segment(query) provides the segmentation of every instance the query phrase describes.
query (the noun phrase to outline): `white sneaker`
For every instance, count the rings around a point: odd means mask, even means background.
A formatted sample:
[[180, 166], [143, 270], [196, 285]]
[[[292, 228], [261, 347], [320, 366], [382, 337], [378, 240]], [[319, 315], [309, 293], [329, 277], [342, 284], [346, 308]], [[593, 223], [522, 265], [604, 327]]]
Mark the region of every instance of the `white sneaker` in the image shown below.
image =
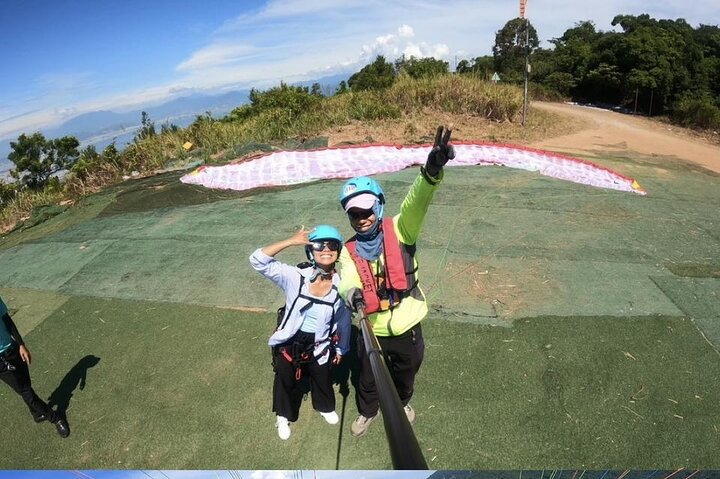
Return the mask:
[[276, 426], [278, 431], [278, 435], [282, 440], [286, 440], [290, 437], [291, 433], [288, 420], [282, 416], [277, 416], [276, 422]]
[[416, 417], [416, 415], [414, 410], [408, 403], [404, 408], [405, 413], [410, 424], [413, 425], [415, 421]]
[[338, 423], [339, 422], [339, 418], [336, 412], [332, 411], [333, 412], [320, 412], [321, 416], [324, 418], [327, 423], [333, 425]]

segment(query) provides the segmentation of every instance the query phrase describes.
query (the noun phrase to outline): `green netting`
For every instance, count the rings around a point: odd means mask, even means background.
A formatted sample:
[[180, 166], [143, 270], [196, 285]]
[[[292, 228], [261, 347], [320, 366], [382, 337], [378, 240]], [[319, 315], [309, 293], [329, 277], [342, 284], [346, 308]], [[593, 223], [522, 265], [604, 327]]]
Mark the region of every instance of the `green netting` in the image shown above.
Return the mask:
[[51, 205], [45, 205], [36, 207], [32, 210], [30, 218], [22, 222], [15, 227], [22, 229], [27, 229], [44, 222], [58, 215], [66, 210], [67, 206]]
[[[712, 175], [698, 177], [694, 188], [678, 192], [670, 181], [646, 197], [574, 184], [502, 167], [467, 167], [448, 169], [444, 183], [432, 203], [418, 245], [421, 283], [433, 306], [455, 320], [506, 324], [514, 319], [539, 315], [673, 315], [682, 313], [649, 277], [675, 277], [664, 265], [703, 264], [720, 256], [720, 242], [714, 236], [718, 213], [706, 205], [720, 200]], [[179, 183], [177, 172], [120, 184], [107, 193], [112, 199], [99, 216], [0, 255], [6, 267], [0, 274], [2, 285], [35, 288], [60, 288], [64, 293], [183, 302], [218, 306], [274, 309], [281, 296], [275, 288], [249, 268], [247, 257], [257, 247], [290, 235], [299, 225], [334, 224], [348, 237], [351, 229], [336, 200], [342, 180], [326, 181], [292, 187], [244, 192], [220, 191]], [[388, 197], [387, 214], [393, 215], [417, 173], [416, 168], [378, 177]], [[280, 253], [280, 260], [293, 263], [305, 260], [301, 248]], [[53, 258], [51, 263], [31, 260], [37, 258]]]
[[19, 288], [0, 288], [0, 295], [8, 307], [9, 312], [22, 335], [27, 335], [32, 332], [37, 325], [41, 323], [51, 314], [63, 305], [70, 297], [47, 290], [39, 290]]
[[683, 312], [687, 316], [694, 320], [706, 336], [713, 344], [720, 345], [720, 280], [713, 278], [685, 278], [663, 277], [652, 277], [653, 280], [668, 298], [674, 302]]
[[[658, 159], [607, 157], [601, 163], [636, 178], [649, 193], [646, 197], [583, 186], [502, 167], [451, 168], [429, 211], [418, 246], [421, 280], [432, 309], [424, 325], [427, 349], [413, 404], [419, 416], [415, 430], [431, 467], [453, 469], [553, 467], [720, 467], [718, 456], [720, 357], [710, 343], [720, 344], [717, 266], [720, 251], [717, 175], [685, 165], [663, 168]], [[7, 426], [19, 439], [4, 447], [0, 467], [91, 468], [232, 468], [237, 456], [249, 467], [261, 469], [300, 468], [341, 469], [386, 469], [391, 466], [381, 425], [360, 440], [349, 437], [348, 428], [356, 410], [352, 396], [347, 400], [342, 436], [328, 426], [305, 403], [292, 440], [278, 449], [270, 406], [271, 376], [266, 342], [282, 293], [250, 268], [246, 258], [257, 247], [287, 237], [299, 226], [330, 222], [347, 237], [351, 230], [336, 200], [342, 180], [245, 192], [215, 191], [179, 183], [179, 172], [119, 184], [29, 229], [8, 234], [0, 243], [0, 288], [33, 351], [33, 382], [44, 398], [65, 383], [72, 393], [69, 414], [74, 434], [61, 443], [50, 427], [32, 425], [22, 403], [8, 388], [0, 388], [0, 401], [7, 406]], [[387, 213], [393, 215], [418, 171], [414, 169], [378, 176], [388, 198]], [[88, 373], [86, 389], [68, 387], [79, 362], [90, 355], [101, 359]], [[278, 258], [290, 264], [305, 259], [301, 248], [281, 252]], [[263, 314], [246, 312], [245, 307], [269, 311]]]
[[267, 153], [276, 149], [271, 144], [253, 142], [249, 142], [234, 146], [215, 159], [210, 163], [219, 164], [227, 163], [250, 154]]
[[114, 197], [113, 201], [105, 207], [99, 216], [109, 216], [137, 212], [150, 211], [163, 208], [178, 208], [184, 206], [208, 203], [245, 196], [246, 194], [229, 190], [214, 190], [195, 185], [184, 184], [179, 181], [180, 177], [188, 173], [188, 171], [181, 171], [167, 173], [146, 178], [127, 181], [117, 186], [113, 187]]
[[677, 263], [668, 263], [664, 265], [676, 276], [704, 278], [720, 278], [720, 264], [717, 263], [715, 258], [704, 258], [699, 262]]
[[328, 147], [328, 137], [317, 137], [313, 138], [291, 138], [285, 141], [281, 148], [281, 149], [286, 150], [310, 150], [324, 148]]
[[217, 164], [221, 164], [231, 162], [251, 154], [267, 153], [279, 150], [310, 150], [328, 147], [328, 137], [317, 137], [315, 138], [289, 138], [278, 146], [274, 146], [268, 143], [250, 142], [237, 145], [229, 149], [218, 157], [210, 160], [210, 163]]
[[22, 243], [46, 238], [48, 236], [96, 217], [107, 205], [113, 201], [115, 195], [115, 191], [111, 189], [101, 193], [82, 198], [77, 204], [70, 208], [66, 209], [62, 212], [49, 218], [45, 221], [36, 224], [30, 228], [21, 227], [0, 239], [0, 250], [10, 248]]
[[59, 242], [41, 242], [25, 244], [5, 250], [0, 251], [0, 262], [3, 266], [0, 270], [0, 284], [4, 287], [16, 287], [57, 291], [66, 282], [72, 278], [88, 263], [103, 252], [110, 245], [108, 241], [98, 241], [73, 243]]
[[423, 284], [431, 305], [440, 308], [451, 319], [471, 321], [473, 316], [480, 316], [479, 321], [484, 322], [489, 308], [498, 325], [520, 318], [548, 315], [571, 316], [607, 316], [682, 315], [682, 311], [651, 281], [651, 275], [664, 273], [661, 267], [640, 264], [519, 258], [488, 256], [478, 259], [464, 255], [442, 253], [430, 250], [426, 256], [431, 260], [424, 263], [426, 275]]

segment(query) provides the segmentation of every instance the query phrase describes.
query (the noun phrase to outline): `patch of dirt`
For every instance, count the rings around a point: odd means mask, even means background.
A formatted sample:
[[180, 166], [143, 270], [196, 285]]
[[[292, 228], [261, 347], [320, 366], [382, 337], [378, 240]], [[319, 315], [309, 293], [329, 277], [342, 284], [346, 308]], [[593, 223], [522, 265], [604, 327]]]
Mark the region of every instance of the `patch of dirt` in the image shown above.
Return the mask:
[[673, 157], [694, 163], [720, 174], [720, 137], [702, 135], [690, 130], [671, 125], [660, 120], [578, 105], [546, 102], [532, 102], [526, 128], [517, 123], [488, 121], [471, 115], [453, 115], [442, 112], [426, 112], [415, 117], [370, 122], [360, 121], [321, 133], [328, 138], [328, 145], [332, 147], [353, 144], [385, 143], [405, 145], [431, 143], [435, 129], [440, 124], [453, 126], [453, 141], [486, 141], [500, 143], [513, 143], [572, 155], [595, 156], [602, 154], [619, 154], [634, 152], [658, 158], [658, 168], [662, 168], [662, 163], [672, 161]]
[[528, 146], [570, 154], [579, 154], [595, 156], [599, 153], [617, 153], [631, 151], [659, 158], [660, 165], [664, 161], [672, 161], [672, 157], [695, 163], [720, 174], [720, 146], [689, 130], [639, 116], [635, 116], [597, 108], [569, 104], [534, 102], [531, 106], [541, 110], [576, 119], [584, 123], [584, 127], [578, 131], [533, 142]]
[[545, 138], [578, 131], [585, 125], [571, 117], [540, 110], [531, 110], [528, 120], [528, 128], [518, 123], [491, 121], [471, 115], [455, 115], [444, 112], [427, 111], [415, 116], [391, 120], [369, 121], [358, 121], [320, 133], [328, 138], [328, 146], [333, 147], [352, 144], [368, 144], [375, 143], [399, 145], [428, 144], [434, 142], [434, 134], [438, 125], [447, 125], [453, 128], [452, 141], [486, 141], [491, 142], [525, 144]]

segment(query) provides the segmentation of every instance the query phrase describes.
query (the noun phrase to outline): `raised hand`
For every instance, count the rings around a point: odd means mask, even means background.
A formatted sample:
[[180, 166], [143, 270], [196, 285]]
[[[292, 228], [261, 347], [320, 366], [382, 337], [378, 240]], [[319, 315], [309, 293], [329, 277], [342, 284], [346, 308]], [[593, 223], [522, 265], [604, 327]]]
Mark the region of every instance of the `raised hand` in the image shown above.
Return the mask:
[[442, 125], [438, 127], [433, 147], [429, 154], [425, 165], [425, 169], [428, 174], [433, 177], [436, 177], [446, 163], [455, 157], [455, 151], [452, 145], [449, 144], [451, 133], [452, 132], [451, 128], [444, 129]]
[[297, 245], [302, 246], [312, 243], [309, 239], [309, 234], [313, 231], [307, 229], [303, 226], [295, 233], [287, 240], [293, 245]]

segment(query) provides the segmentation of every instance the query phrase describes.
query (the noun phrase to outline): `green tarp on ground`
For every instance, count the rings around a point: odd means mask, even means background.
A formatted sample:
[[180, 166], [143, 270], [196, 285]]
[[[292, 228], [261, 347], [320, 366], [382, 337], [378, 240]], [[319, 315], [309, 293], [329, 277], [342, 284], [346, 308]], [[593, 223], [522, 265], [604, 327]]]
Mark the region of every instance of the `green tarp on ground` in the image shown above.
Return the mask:
[[[602, 190], [499, 167], [450, 168], [428, 212], [419, 243], [420, 279], [432, 307], [424, 327], [427, 349], [413, 404], [419, 416], [415, 431], [431, 469], [470, 469], [554, 467], [720, 468], [717, 400], [720, 375], [718, 290], [720, 247], [719, 175], [683, 163], [670, 168], [659, 158], [606, 157], [601, 164], [637, 178], [648, 196]], [[0, 400], [8, 409], [7, 427], [18, 433], [18, 441], [4, 448], [0, 468], [233, 468], [239, 457], [247, 468], [385, 469], [391, 467], [381, 424], [359, 441], [348, 434], [355, 413], [353, 371], [347, 371], [344, 428], [328, 428], [306, 401], [290, 442], [279, 445], [270, 408], [272, 377], [266, 344], [282, 294], [250, 268], [246, 259], [255, 248], [291, 235], [300, 225], [335, 224], [346, 237], [351, 230], [337, 202], [340, 180], [249, 192], [214, 191], [179, 183], [179, 172], [123, 182], [35, 225], [0, 239], [0, 289], [33, 352], [33, 382], [42, 396], [67, 405], [73, 433], [61, 442], [47, 424], [34, 426], [21, 401], [7, 388], [0, 388]], [[388, 196], [387, 214], [394, 214], [418, 170], [414, 169], [377, 177]], [[305, 259], [301, 248], [282, 252], [278, 258], [291, 264]], [[86, 387], [78, 387], [84, 370]]]

